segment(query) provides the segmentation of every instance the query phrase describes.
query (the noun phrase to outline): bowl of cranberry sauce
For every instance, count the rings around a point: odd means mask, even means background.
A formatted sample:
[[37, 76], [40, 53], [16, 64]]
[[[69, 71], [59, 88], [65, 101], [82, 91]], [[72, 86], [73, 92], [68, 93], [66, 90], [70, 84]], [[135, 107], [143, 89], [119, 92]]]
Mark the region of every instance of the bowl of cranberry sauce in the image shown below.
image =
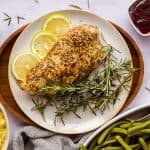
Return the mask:
[[133, 26], [137, 31], [139, 33], [144, 36], [150, 36], [150, 0], [134, 0], [131, 4], [128, 10], [129, 16], [131, 23]]

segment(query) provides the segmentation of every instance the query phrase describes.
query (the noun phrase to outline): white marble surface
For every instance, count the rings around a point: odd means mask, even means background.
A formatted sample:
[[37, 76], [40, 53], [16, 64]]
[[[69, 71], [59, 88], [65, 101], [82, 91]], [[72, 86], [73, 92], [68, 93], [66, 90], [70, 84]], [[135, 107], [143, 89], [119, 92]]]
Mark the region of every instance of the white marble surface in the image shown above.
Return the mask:
[[[38, 3], [35, 2], [36, 0], [0, 0], [0, 44], [2, 44], [9, 35], [19, 27], [31, 21], [44, 14], [53, 10], [67, 8], [69, 8], [68, 4], [73, 4], [78, 5], [85, 10], [88, 9], [87, 2], [87, 0], [38, 0], [40, 2]], [[150, 78], [149, 80], [150, 72], [150, 58], [149, 60], [150, 54], [150, 37], [143, 37], [138, 34], [133, 28], [130, 23], [128, 17], [128, 7], [131, 1], [132, 0], [90, 0], [90, 7], [89, 11], [90, 11], [99, 15], [116, 23], [126, 30], [134, 39], [138, 44], [141, 49], [144, 58], [145, 66], [145, 75], [144, 79], [143, 84], [140, 91], [136, 97], [134, 101], [128, 108], [129, 109], [130, 109], [139, 105], [147, 103], [150, 103], [150, 92], [149, 92], [145, 90], [145, 86], [146, 86], [150, 87]], [[9, 117], [10, 127], [10, 142], [16, 130], [20, 128], [23, 124], [10, 113], [7, 111]], [[3, 19], [5, 19], [4, 12], [8, 14], [12, 17], [12, 21], [10, 25], [11, 26], [7, 26], [7, 22], [4, 22]], [[17, 24], [17, 21], [16, 16], [22, 16], [26, 19], [25, 20], [21, 20], [20, 24]]]

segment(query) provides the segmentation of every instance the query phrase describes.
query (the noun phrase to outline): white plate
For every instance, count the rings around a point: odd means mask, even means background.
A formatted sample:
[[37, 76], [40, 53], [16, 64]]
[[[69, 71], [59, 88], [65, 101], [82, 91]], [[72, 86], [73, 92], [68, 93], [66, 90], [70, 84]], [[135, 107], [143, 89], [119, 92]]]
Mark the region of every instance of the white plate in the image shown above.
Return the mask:
[[[41, 29], [43, 22], [44, 18], [49, 14], [46, 15], [41, 17], [28, 26], [20, 35], [15, 43], [10, 56], [8, 73], [10, 86], [12, 93], [18, 105], [23, 112], [34, 122], [44, 128], [55, 132], [66, 134], [75, 134], [84, 133], [93, 130], [97, 128], [116, 115], [122, 107], [126, 100], [129, 93], [125, 89], [120, 95], [120, 100], [116, 102], [117, 103], [113, 106], [102, 115], [98, 112], [97, 111], [97, 116], [93, 115], [90, 110], [86, 109], [86, 110], [83, 114], [83, 110], [78, 110], [78, 114], [83, 118], [81, 119], [78, 118], [71, 113], [69, 114], [64, 116], [65, 126], [62, 124], [61, 120], [57, 120], [57, 124], [55, 127], [54, 121], [55, 111], [55, 107], [48, 107], [45, 111], [45, 115], [46, 121], [45, 123], [39, 114], [39, 113], [30, 110], [33, 105], [31, 98], [28, 94], [20, 89], [16, 83], [11, 71], [11, 63], [13, 58], [19, 53], [21, 53], [25, 51], [30, 51], [30, 42], [32, 38], [32, 35]], [[62, 11], [57, 11], [53, 13], [62, 13], [70, 17], [74, 26], [83, 23], [85, 23], [97, 26], [103, 34], [107, 42], [111, 44], [113, 46], [121, 51], [121, 54], [117, 53], [117, 57], [121, 58], [125, 58], [125, 57], [131, 60], [131, 56], [127, 45], [123, 38], [117, 30], [107, 21], [91, 13], [83, 11], [77, 10], [60, 10]]]

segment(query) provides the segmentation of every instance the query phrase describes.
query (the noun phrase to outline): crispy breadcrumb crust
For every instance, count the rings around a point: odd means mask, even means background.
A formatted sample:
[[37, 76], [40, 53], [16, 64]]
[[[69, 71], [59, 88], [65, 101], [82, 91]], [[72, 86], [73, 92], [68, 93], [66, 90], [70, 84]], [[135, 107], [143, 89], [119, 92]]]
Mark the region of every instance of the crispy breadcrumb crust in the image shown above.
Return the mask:
[[69, 84], [73, 83], [78, 80], [82, 79], [83, 77], [87, 75], [100, 64], [102, 57], [102, 46], [99, 39], [99, 32], [97, 28], [97, 27], [90, 25], [84, 24], [76, 26], [72, 29], [71, 29], [59, 39], [58, 40], [53, 47], [49, 52], [45, 59], [44, 59], [29, 71], [26, 78], [26, 82], [19, 82], [19, 86], [28, 93], [32, 95], [39, 94], [38, 91], [40, 88], [48, 84], [48, 83], [52, 83], [60, 85], [63, 84]]

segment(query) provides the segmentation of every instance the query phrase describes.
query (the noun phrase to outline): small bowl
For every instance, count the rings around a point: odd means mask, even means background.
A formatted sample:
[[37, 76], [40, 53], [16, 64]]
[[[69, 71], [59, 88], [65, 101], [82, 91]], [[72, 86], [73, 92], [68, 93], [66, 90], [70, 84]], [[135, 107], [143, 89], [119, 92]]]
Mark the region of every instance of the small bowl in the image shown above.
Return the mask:
[[3, 113], [6, 120], [7, 131], [5, 141], [4, 142], [1, 150], [7, 150], [9, 142], [9, 123], [7, 115], [5, 109], [1, 103], [0, 104], [0, 111], [2, 111], [2, 113]]
[[150, 36], [150, 31], [149, 33], [145, 33], [145, 34], [141, 32], [138, 28], [139, 27], [136, 27], [132, 20], [130, 15], [129, 12], [130, 7], [134, 4], [133, 3], [137, 1], [138, 0], [133, 0], [132, 2], [131, 0], [131, 4], [130, 2], [128, 9], [129, 7], [128, 12], [128, 17], [130, 22], [136, 31], [141, 35], [147, 37], [145, 36]]
[[128, 117], [132, 119], [137, 119], [144, 116], [146, 114], [150, 113], [150, 104], [145, 105], [139, 106], [135, 108], [125, 112], [119, 115], [107, 123], [103, 126], [98, 129], [88, 138], [84, 144], [87, 148], [89, 145], [97, 136], [98, 135], [104, 130], [111, 125], [116, 122], [124, 118]]

